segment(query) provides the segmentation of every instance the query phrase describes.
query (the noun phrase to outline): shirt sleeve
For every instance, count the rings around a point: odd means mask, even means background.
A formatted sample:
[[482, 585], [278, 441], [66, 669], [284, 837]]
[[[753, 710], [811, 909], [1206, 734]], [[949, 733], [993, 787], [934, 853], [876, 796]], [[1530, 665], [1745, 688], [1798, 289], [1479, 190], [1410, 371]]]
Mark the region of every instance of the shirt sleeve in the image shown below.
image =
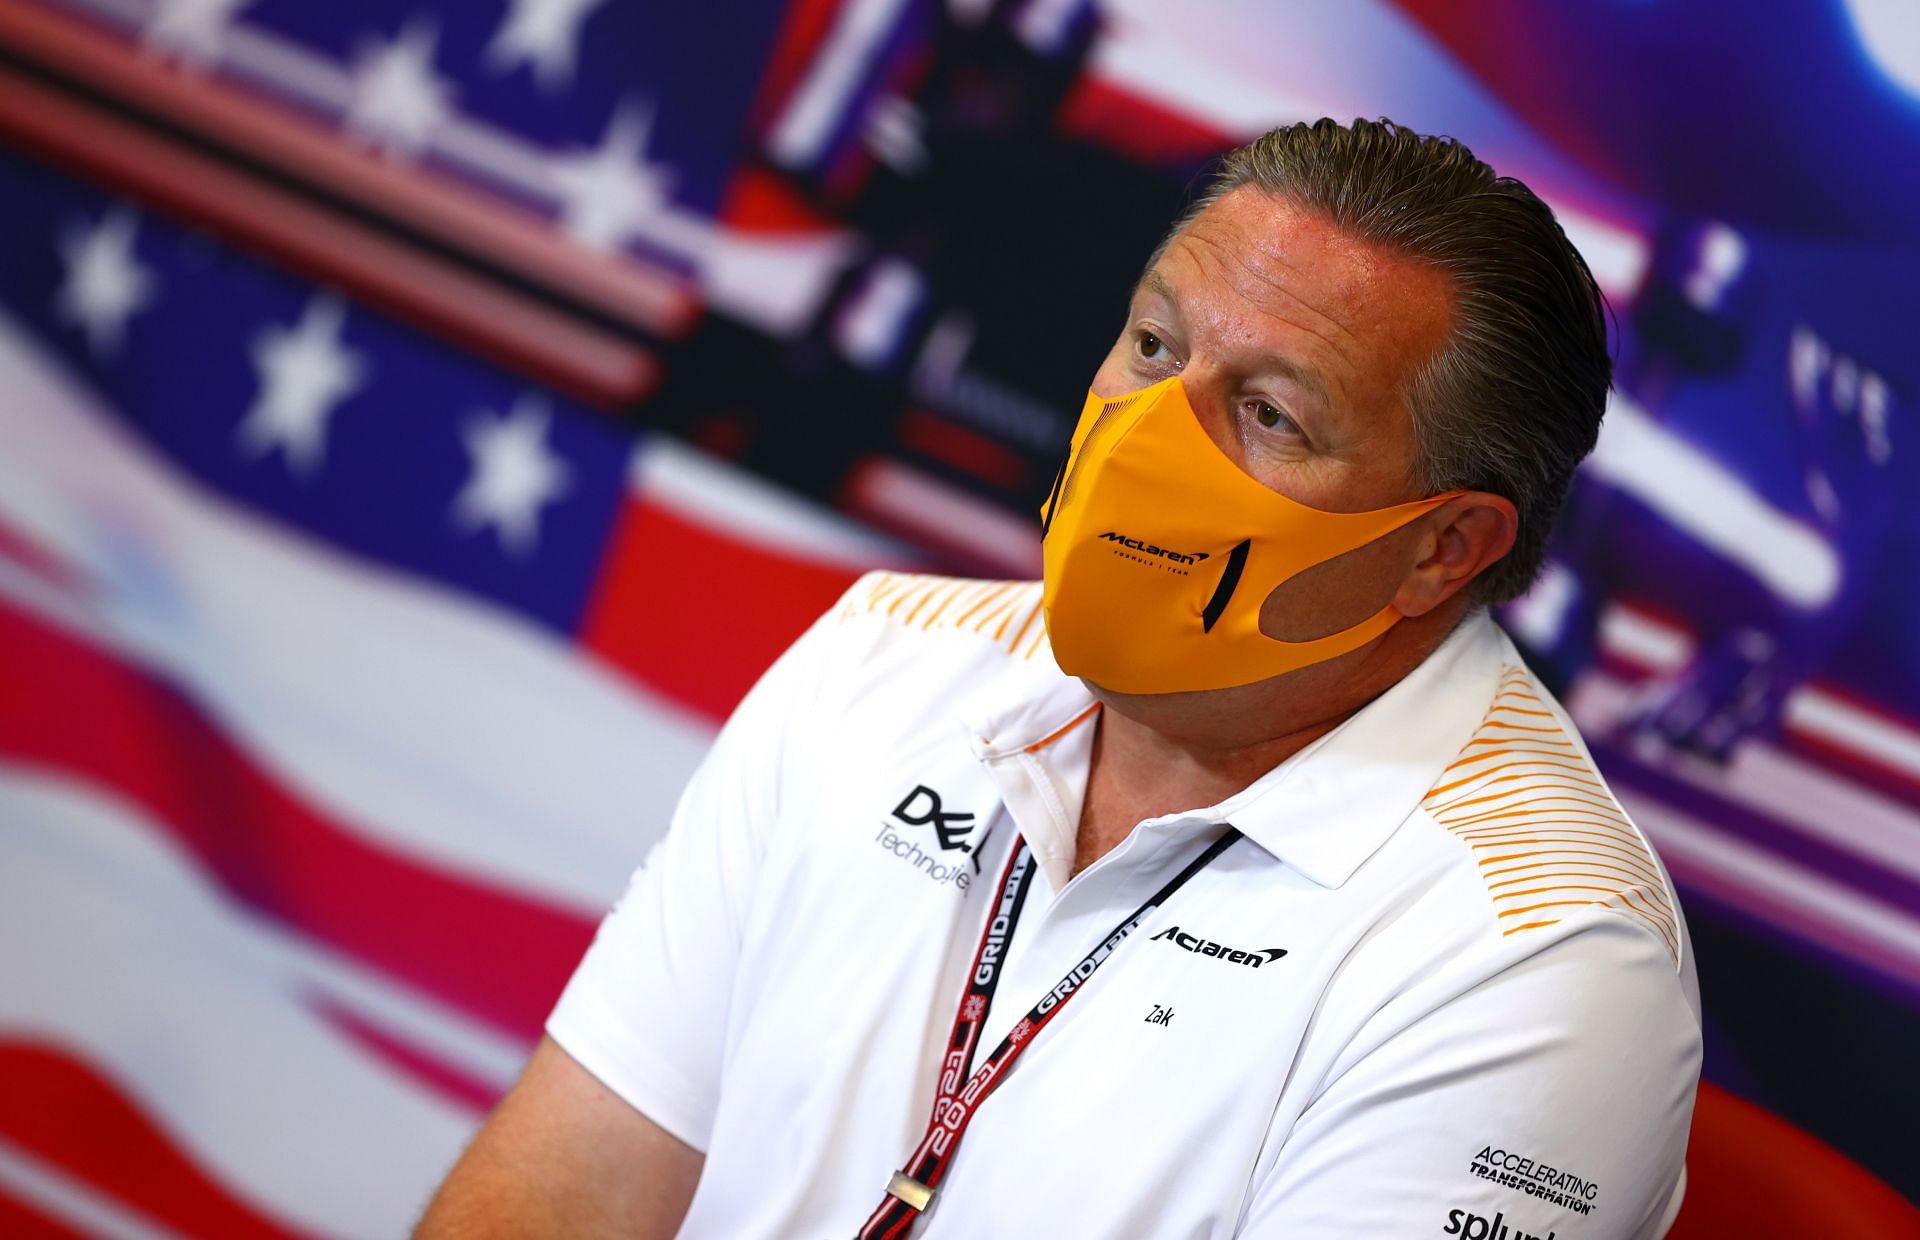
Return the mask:
[[781, 656], [736, 708], [686, 787], [664, 837], [654, 846], [604, 920], [546, 1022], [546, 1033], [589, 1072], [666, 1131], [698, 1150], [706, 1150], [718, 1096], [725, 1029], [742, 937], [771, 829], [798, 764], [793, 741], [815, 709], [835, 633], [836, 606]]
[[1349, 1061], [1285, 1135], [1276, 1159], [1256, 1180], [1239, 1235], [1260, 1239], [1309, 1235], [1454, 1236], [1469, 1240], [1658, 1240], [1679, 1208], [1684, 1157], [1701, 1057], [1700, 1028], [1666, 946], [1622, 917], [1597, 913], [1590, 924], [1470, 986]]

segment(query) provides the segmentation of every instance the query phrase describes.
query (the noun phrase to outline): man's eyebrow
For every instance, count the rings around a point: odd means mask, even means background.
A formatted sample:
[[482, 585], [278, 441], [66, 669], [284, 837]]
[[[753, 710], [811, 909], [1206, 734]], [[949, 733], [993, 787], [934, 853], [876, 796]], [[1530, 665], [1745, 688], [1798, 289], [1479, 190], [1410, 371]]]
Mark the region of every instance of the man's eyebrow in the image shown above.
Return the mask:
[[[1268, 354], [1262, 357], [1260, 367], [1264, 372], [1274, 374], [1302, 387], [1323, 405], [1330, 408], [1333, 403], [1327, 384], [1318, 371], [1280, 356]], [[1138, 281], [1135, 288], [1135, 296], [1145, 293], [1161, 297], [1178, 312], [1179, 301], [1170, 283], [1155, 269], [1150, 269]]]
[[1333, 402], [1326, 384], [1318, 371], [1275, 355], [1267, 355], [1264, 359], [1264, 369], [1304, 388], [1324, 406], [1330, 408]]
[[1150, 269], [1139, 280], [1135, 288], [1135, 295], [1144, 292], [1159, 296], [1170, 303], [1178, 304], [1173, 289], [1166, 279], [1155, 269]]

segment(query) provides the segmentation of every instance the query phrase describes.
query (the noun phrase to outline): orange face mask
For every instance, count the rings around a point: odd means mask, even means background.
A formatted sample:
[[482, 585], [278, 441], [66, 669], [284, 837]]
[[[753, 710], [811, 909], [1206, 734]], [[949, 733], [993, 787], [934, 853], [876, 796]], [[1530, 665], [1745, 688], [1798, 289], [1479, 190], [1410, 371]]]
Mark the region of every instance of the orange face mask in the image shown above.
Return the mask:
[[1345, 654], [1380, 636], [1402, 617], [1391, 605], [1347, 629], [1306, 642], [1287, 642], [1268, 636], [1259, 627], [1261, 604], [1275, 588], [1300, 573], [1371, 542], [1453, 497], [1459, 491], [1370, 512], [1334, 513], [1303, 506], [1253, 479], [1223, 453], [1204, 431], [1177, 376], [1109, 401], [1089, 393], [1065, 467], [1042, 513], [1046, 521], [1043, 604], [1053, 655], [1063, 671], [1117, 692], [1137, 694], [1217, 689], [1251, 683]]

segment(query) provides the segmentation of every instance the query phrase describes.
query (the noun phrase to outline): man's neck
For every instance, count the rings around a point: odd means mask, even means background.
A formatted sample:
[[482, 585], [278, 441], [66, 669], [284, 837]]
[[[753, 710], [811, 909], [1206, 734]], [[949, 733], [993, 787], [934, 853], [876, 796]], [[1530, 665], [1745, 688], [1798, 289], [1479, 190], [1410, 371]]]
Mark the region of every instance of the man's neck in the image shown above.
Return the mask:
[[1269, 771], [1339, 725], [1418, 666], [1445, 638], [1457, 616], [1433, 618], [1444, 623], [1402, 622], [1372, 645], [1336, 660], [1258, 684], [1217, 691], [1133, 697], [1094, 690], [1105, 707], [1097, 718], [1089, 774], [1078, 826], [1075, 875], [1121, 842], [1140, 821], [1215, 804], [1245, 789]]
[[1187, 747], [1115, 712], [1102, 711], [1097, 721], [1087, 788], [1082, 804], [1073, 873], [1077, 874], [1116, 846], [1142, 820], [1218, 803], [1242, 790], [1342, 721], [1334, 718], [1307, 729], [1234, 749], [1208, 750]]

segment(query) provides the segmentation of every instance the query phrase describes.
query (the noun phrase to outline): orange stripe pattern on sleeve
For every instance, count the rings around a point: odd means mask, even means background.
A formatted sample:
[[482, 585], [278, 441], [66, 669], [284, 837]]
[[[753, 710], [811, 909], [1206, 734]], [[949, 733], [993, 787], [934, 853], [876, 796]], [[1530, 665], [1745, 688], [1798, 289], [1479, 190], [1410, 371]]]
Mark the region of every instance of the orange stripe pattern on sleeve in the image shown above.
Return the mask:
[[972, 632], [1003, 647], [1009, 655], [1030, 659], [1045, 643], [1045, 624], [1041, 611], [1039, 582], [980, 580], [905, 573], [878, 573], [870, 587], [849, 597], [843, 614], [878, 613], [903, 626], [923, 631], [958, 630]]
[[1523, 668], [1508, 665], [1482, 724], [1422, 802], [1430, 816], [1472, 852], [1505, 936], [1555, 924], [1582, 906], [1599, 905], [1643, 922], [1659, 936], [1679, 967], [1679, 941], [1672, 899], [1648, 845]]

